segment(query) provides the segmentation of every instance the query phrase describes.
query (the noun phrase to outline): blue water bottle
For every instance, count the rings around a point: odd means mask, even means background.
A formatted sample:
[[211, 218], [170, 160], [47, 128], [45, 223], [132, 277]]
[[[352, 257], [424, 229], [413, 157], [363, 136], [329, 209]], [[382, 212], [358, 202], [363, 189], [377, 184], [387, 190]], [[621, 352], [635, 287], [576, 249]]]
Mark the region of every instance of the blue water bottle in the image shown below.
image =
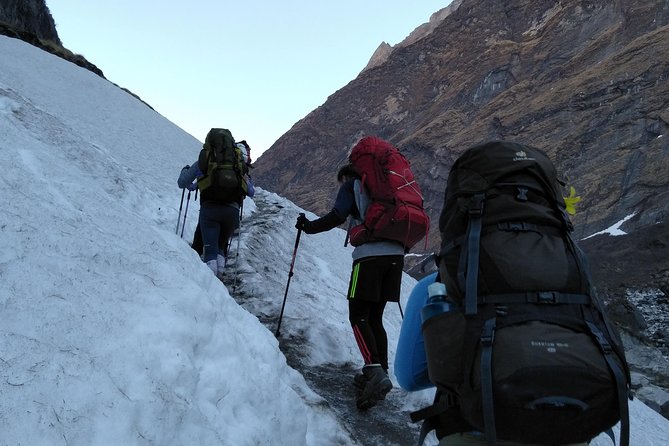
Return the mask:
[[448, 297], [445, 285], [439, 282], [435, 282], [428, 286], [428, 299], [425, 306], [421, 309], [422, 327], [429, 377], [434, 384], [450, 389], [455, 390], [462, 381], [462, 352], [466, 322], [464, 315], [457, 303]]

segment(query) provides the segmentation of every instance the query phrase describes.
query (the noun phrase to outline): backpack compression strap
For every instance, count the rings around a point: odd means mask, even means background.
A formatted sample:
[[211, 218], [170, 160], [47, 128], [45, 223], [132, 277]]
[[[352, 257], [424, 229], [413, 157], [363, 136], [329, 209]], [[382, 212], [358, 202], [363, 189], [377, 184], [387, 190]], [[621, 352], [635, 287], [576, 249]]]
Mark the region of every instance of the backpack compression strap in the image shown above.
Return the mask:
[[[474, 195], [472, 204], [468, 209], [469, 218], [466, 239], [466, 250], [463, 249], [463, 255], [466, 251], [466, 258], [461, 254], [458, 270], [458, 278], [461, 284], [464, 280], [465, 288], [465, 315], [472, 315], [477, 313], [478, 289], [478, 278], [479, 256], [482, 225], [483, 208], [485, 197], [485, 193], [478, 193]], [[466, 269], [463, 267], [466, 261]]]
[[527, 303], [536, 304], [574, 304], [589, 305], [592, 301], [590, 296], [586, 294], [579, 294], [565, 293], [554, 291], [535, 291], [531, 292], [524, 292], [483, 295], [479, 296], [479, 303], [486, 304], [523, 304]]
[[463, 419], [460, 412], [460, 408], [455, 397], [447, 392], [436, 390], [434, 402], [432, 405], [409, 414], [412, 422], [423, 421], [419, 437], [418, 446], [422, 445], [427, 435], [433, 430], [437, 430], [437, 435], [450, 435], [454, 433], [468, 432], [476, 429]]
[[435, 393], [435, 401], [433, 405], [414, 412], [410, 413], [410, 417], [413, 422], [424, 420], [419, 435], [418, 446], [422, 446], [427, 435], [438, 426], [438, 416], [448, 410], [449, 404], [445, 401], [438, 401], [437, 395]]
[[[552, 226], [535, 224], [524, 222], [501, 222], [496, 224], [482, 227], [481, 232], [481, 237], [496, 231], [519, 232], [532, 232], [554, 236], [563, 236], [563, 229]], [[451, 250], [459, 246], [461, 246], [466, 239], [466, 234], [456, 238], [443, 245], [440, 251], [440, 255], [444, 255]]]
[[489, 446], [493, 446], [497, 445], [493, 397], [492, 357], [492, 352], [496, 322], [496, 318], [494, 317], [485, 321], [480, 338], [481, 344], [481, 363], [480, 367], [481, 377], [482, 407], [485, 435]]

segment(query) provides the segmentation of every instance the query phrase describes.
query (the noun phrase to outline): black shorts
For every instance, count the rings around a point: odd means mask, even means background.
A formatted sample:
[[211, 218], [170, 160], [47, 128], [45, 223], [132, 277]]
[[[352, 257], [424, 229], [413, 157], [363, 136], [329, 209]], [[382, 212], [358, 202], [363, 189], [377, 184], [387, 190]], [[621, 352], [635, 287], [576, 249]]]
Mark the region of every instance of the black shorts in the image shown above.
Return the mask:
[[395, 302], [399, 301], [404, 259], [404, 255], [394, 255], [392, 256], [383, 256], [367, 257], [354, 261], [347, 295], [348, 299], [362, 300], [372, 302], [390, 301]]

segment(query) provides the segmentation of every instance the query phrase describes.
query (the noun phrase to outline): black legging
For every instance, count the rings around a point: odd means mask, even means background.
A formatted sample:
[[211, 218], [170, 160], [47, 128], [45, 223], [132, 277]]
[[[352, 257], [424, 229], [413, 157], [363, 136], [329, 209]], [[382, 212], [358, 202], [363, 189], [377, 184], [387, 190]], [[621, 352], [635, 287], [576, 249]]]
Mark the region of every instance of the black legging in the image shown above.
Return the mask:
[[349, 320], [352, 326], [355, 338], [364, 360], [364, 364], [380, 364], [386, 371], [388, 368], [388, 346], [387, 335], [383, 323], [383, 315], [386, 304], [386, 301], [378, 302], [370, 302], [361, 300], [349, 299]]
[[[193, 240], [191, 247], [201, 256], [202, 256], [204, 252], [204, 248], [201, 231], [200, 230], [199, 220], [195, 229]], [[228, 255], [228, 247], [229, 241], [231, 234], [226, 233], [219, 236], [219, 250], [226, 258]]]

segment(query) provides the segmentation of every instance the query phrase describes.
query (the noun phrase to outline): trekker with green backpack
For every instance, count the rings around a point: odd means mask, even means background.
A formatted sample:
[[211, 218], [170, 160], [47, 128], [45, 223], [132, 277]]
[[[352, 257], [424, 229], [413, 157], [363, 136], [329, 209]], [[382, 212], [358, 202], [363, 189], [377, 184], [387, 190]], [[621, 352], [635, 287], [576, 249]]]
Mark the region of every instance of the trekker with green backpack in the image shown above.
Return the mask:
[[224, 253], [220, 248], [220, 241], [229, 239], [233, 232], [239, 225], [240, 205], [249, 193], [249, 188], [246, 175], [248, 168], [241, 150], [237, 147], [230, 131], [226, 129], [212, 128], [207, 135], [202, 149], [196, 162], [183, 168], [178, 179], [178, 187], [191, 189], [198, 188], [200, 192], [200, 212], [198, 225], [202, 234], [204, 263], [221, 279], [225, 268], [226, 259]]
[[[204, 250], [202, 236], [198, 222], [194, 231], [191, 247], [201, 256], [203, 256]], [[248, 169], [252, 168], [250, 153], [251, 149], [245, 139], [235, 144], [240, 149], [246, 165]], [[219, 237], [219, 254], [222, 253], [226, 258], [228, 257], [229, 239], [224, 237]], [[245, 177], [248, 186], [247, 195], [249, 198], [253, 198], [255, 191], [251, 176], [252, 175], [248, 174]], [[190, 186], [194, 189], [197, 185], [193, 184]], [[201, 171], [196, 176], [202, 176]], [[240, 228], [237, 226], [234, 231]]]
[[469, 445], [550, 445], [585, 444], [604, 431], [613, 435], [611, 428], [620, 421], [620, 446], [629, 445], [629, 419], [630, 375], [620, 337], [607, 316], [591, 282], [587, 260], [570, 235], [573, 228], [555, 169], [545, 152], [530, 146], [495, 140], [466, 150], [455, 162], [450, 170], [440, 222], [441, 246], [437, 261], [439, 271], [418, 282], [408, 301], [396, 351], [395, 372], [399, 385], [410, 392], [436, 386], [435, 403], [410, 415], [413, 421], [424, 421], [419, 444], [433, 428], [442, 446]]

